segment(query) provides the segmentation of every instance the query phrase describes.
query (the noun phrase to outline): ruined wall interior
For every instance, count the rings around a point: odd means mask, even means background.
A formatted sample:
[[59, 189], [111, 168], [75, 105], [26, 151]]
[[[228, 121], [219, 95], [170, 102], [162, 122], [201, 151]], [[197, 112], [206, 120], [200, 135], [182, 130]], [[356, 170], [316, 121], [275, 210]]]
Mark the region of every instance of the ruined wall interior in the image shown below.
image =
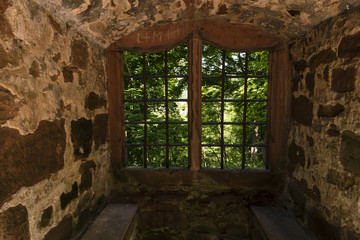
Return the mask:
[[109, 190], [109, 145], [107, 139], [106, 85], [104, 57], [103, 50], [90, 42], [83, 36], [70, 29], [62, 22], [31, 1], [8, 0], [0, 2], [0, 239], [68, 239], [81, 231], [88, 219], [104, 202]]
[[321, 239], [360, 239], [360, 184], [359, 159], [360, 137], [359, 105], [360, 75], [359, 69], [360, 61], [360, 29], [358, 25], [360, 18], [360, 12], [356, 10], [349, 13], [343, 14], [323, 23], [304, 37], [294, 40], [290, 45], [290, 51], [294, 64], [293, 95], [292, 110], [293, 120], [290, 134], [288, 172], [289, 179], [288, 190], [298, 217]]
[[[359, 126], [359, 83], [360, 39], [358, 0], [301, 1], [289, 0], [222, 0], [144, 1], [110, 0], [2, 0], [0, 4], [0, 239], [75, 239], [106, 201], [140, 203], [140, 238], [148, 239], [248, 239], [250, 205], [282, 205], [292, 210], [307, 229], [321, 239], [338, 239], [345, 240], [360, 239], [359, 160], [360, 135]], [[153, 170], [115, 171], [114, 180], [110, 168], [110, 149], [107, 130], [108, 112], [106, 66], [106, 48], [120, 38], [140, 29], [159, 23], [218, 18], [233, 23], [250, 24], [284, 40], [289, 45], [290, 57], [293, 64], [292, 118], [288, 147], [284, 150], [287, 158], [279, 161], [286, 161], [286, 181], [281, 183], [270, 173], [246, 173], [210, 171], [195, 172], [172, 170], [167, 171]]]

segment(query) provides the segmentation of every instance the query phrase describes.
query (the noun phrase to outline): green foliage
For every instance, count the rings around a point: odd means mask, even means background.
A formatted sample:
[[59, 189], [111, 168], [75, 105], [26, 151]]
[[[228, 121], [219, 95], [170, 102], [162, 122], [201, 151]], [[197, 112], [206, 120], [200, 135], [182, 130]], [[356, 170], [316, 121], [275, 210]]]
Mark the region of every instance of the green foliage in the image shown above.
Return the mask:
[[[182, 75], [187, 75], [187, 45], [183, 44], [167, 52], [167, 70], [165, 66], [165, 53], [143, 54], [124, 52], [125, 88], [125, 99], [144, 99], [144, 82], [143, 75], [147, 74], [146, 87], [146, 99], [160, 99], [164, 101], [147, 103], [146, 121], [166, 121], [166, 110], [165, 101], [166, 95], [164, 74], [176, 76], [168, 78], [168, 99], [187, 99], [187, 77]], [[247, 101], [246, 106], [246, 116], [244, 114], [244, 102], [224, 102], [224, 122], [242, 122], [246, 118], [246, 122], [266, 122], [267, 114], [267, 87], [268, 63], [269, 51], [250, 53], [225, 52], [225, 71], [227, 76], [224, 80], [224, 99], [244, 100], [245, 94], [245, 83], [247, 79], [247, 93], [247, 100], [262, 99], [266, 101]], [[247, 124], [244, 132], [243, 125], [224, 124], [224, 144], [243, 144], [244, 134], [246, 134], [245, 143], [250, 145], [245, 150], [245, 167], [263, 167], [264, 148], [253, 144], [264, 144], [266, 125], [257, 125]], [[204, 77], [202, 81], [202, 99], [222, 99], [222, 65], [223, 51], [204, 43], [203, 48], [203, 56], [202, 73]], [[221, 147], [207, 146], [202, 146], [202, 161], [203, 167], [219, 168], [221, 159]], [[243, 155], [242, 147], [226, 146], [224, 150], [224, 168], [241, 168]], [[202, 122], [221, 122], [221, 102], [202, 102]], [[147, 144], [166, 144], [166, 124], [147, 124]], [[169, 151], [170, 166], [188, 167], [188, 146], [170, 146]], [[156, 167], [165, 167], [166, 146], [148, 146], [147, 151], [147, 161], [149, 166]], [[188, 124], [169, 124], [169, 143], [188, 143]], [[144, 122], [144, 102], [126, 102], [125, 107], [126, 121]], [[202, 144], [221, 144], [221, 126], [217, 125], [202, 125]], [[187, 102], [168, 102], [169, 121], [187, 121]], [[144, 140], [144, 124], [126, 124], [127, 143], [143, 144]], [[130, 166], [143, 166], [144, 146], [138, 146], [128, 146], [128, 158]], [[214, 76], [209, 79], [205, 76]], [[144, 56], [146, 60], [143, 65]]]

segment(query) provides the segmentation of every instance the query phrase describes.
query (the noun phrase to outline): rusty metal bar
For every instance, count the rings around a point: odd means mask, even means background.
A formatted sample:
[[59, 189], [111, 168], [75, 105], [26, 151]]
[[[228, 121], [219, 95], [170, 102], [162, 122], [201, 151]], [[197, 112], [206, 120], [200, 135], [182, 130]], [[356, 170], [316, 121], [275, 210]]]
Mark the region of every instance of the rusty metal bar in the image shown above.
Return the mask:
[[[124, 99], [125, 102], [132, 102], [134, 103], [143, 102], [143, 99]], [[187, 99], [167, 99], [168, 102], [187, 102]], [[165, 102], [165, 99], [147, 99], [147, 102]]]
[[268, 123], [264, 122], [222, 122], [224, 123], [220, 122], [202, 122], [202, 125], [218, 125], [222, 124], [227, 125], [245, 125], [243, 124], [250, 125], [265, 125]]
[[165, 121], [166, 127], [166, 158], [165, 160], [166, 168], [169, 168], [169, 109], [168, 102], [169, 104], [168, 97], [168, 76], [167, 78], [168, 70], [168, 58], [167, 51], [165, 51], [165, 101], [166, 117]]
[[[147, 75], [147, 77], [148, 79], [153, 78], [164, 78], [166, 77], [171, 78], [184, 78], [188, 76], [186, 75], [167, 75], [169, 76], [163, 75]], [[124, 78], [131, 78], [138, 79], [142, 79], [142, 75], [124, 75]]]
[[143, 158], [144, 168], [148, 167], [147, 166], [147, 145], [148, 147], [147, 140], [147, 93], [146, 84], [147, 80], [146, 69], [146, 55], [144, 52], [143, 57], [143, 75], [144, 93], [144, 97], [143, 101], [144, 105], [144, 145], [143, 143], [144, 149], [144, 154]]
[[245, 168], [246, 156], [246, 137], [247, 139], [246, 132], [246, 126], [247, 126], [246, 122], [247, 104], [246, 99], [247, 101], [247, 83], [248, 77], [247, 79], [248, 67], [248, 53], [246, 53], [245, 58], [245, 72], [244, 91], [244, 102], [243, 121], [243, 137], [242, 156], [242, 166], [243, 170]]
[[220, 135], [221, 159], [220, 166], [222, 170], [224, 167], [224, 155], [225, 151], [224, 142], [224, 106], [225, 88], [225, 59], [226, 53], [224, 49], [222, 52], [222, 65], [221, 84], [221, 116], [220, 131], [221, 137]]

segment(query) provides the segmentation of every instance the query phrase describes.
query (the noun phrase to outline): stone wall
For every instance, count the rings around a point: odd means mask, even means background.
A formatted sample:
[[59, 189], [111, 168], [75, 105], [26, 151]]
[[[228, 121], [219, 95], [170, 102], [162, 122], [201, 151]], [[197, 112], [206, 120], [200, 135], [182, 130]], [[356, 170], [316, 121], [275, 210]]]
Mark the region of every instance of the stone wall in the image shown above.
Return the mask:
[[54, 17], [33, 1], [26, 0], [3, 0], [0, 4], [0, 239], [69, 239], [78, 235], [91, 217], [104, 204], [109, 188], [109, 147], [107, 129], [107, 115], [106, 84], [104, 51]]
[[308, 229], [321, 239], [360, 239], [360, 121], [360, 73], [359, 69], [360, 63], [360, 10], [355, 10], [338, 16], [320, 25], [305, 37], [294, 40], [290, 45], [291, 56], [294, 65], [292, 113], [292, 125], [290, 135], [287, 170], [288, 174], [288, 193], [291, 201], [289, 205]]
[[128, 168], [117, 173], [113, 192], [109, 201], [120, 203], [139, 203], [139, 239], [165, 239], [169, 240], [182, 239], [188, 240], [199, 239], [224, 239], [229, 240], [234, 239], [248, 239], [250, 219], [251, 215], [249, 209], [251, 205], [274, 205], [279, 191], [276, 186], [273, 174], [268, 171], [249, 170], [245, 171], [209, 169], [204, 169], [200, 171], [191, 171], [187, 169], [158, 169]]

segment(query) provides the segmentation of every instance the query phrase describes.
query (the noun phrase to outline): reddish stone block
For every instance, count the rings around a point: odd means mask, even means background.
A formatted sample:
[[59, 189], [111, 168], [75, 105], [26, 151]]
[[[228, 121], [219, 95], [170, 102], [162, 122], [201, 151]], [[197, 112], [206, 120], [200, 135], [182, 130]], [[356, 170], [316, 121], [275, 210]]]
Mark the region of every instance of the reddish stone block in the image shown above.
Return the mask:
[[15, 96], [11, 94], [11, 92], [7, 89], [0, 86], [0, 124], [4, 123], [8, 120], [14, 118], [18, 113], [18, 109], [19, 111], [20, 104], [16, 104], [14, 100], [15, 100]]
[[344, 106], [338, 103], [337, 104], [333, 106], [331, 105], [320, 105], [318, 110], [317, 115], [320, 117], [334, 117], [336, 116], [345, 110]]
[[17, 205], [17, 206], [10, 208], [4, 212], [0, 213], [0, 239], [9, 240], [30, 240], [29, 229], [28, 217], [28, 213], [26, 207], [22, 205]]
[[96, 150], [98, 149], [100, 145], [105, 144], [108, 140], [108, 115], [106, 114], [99, 114], [95, 116], [93, 127], [93, 134], [95, 149]]
[[92, 121], [84, 118], [80, 118], [79, 120], [71, 122], [71, 138], [73, 145], [74, 150], [74, 154], [77, 158], [86, 157], [90, 154], [92, 146]]
[[74, 40], [72, 43], [71, 48], [72, 64], [82, 69], [85, 69], [88, 63], [89, 57], [89, 53], [88, 46], [86, 42], [82, 40]]
[[312, 56], [309, 62], [310, 69], [314, 69], [320, 65], [321, 64], [327, 64], [332, 62], [336, 60], [337, 58], [335, 53], [332, 49], [328, 48], [329, 49], [323, 50]]
[[355, 90], [355, 85], [356, 77], [355, 72], [356, 74], [356, 69], [354, 68], [349, 68], [345, 70], [343, 69], [334, 69], [332, 72], [331, 90], [340, 93], [346, 92], [350, 92]]
[[73, 228], [73, 221], [71, 215], [66, 215], [59, 223], [56, 227], [52, 229], [45, 235], [44, 240], [70, 240], [72, 236]]
[[338, 56], [342, 58], [349, 58], [360, 57], [360, 32], [358, 32], [358, 33], [344, 37], [342, 39], [339, 45], [338, 52]]
[[306, 97], [302, 95], [302, 96], [293, 99], [292, 106], [292, 116], [295, 121], [306, 126], [310, 126], [312, 125], [313, 115], [313, 102], [311, 101]]
[[64, 164], [64, 154], [66, 142], [66, 134], [64, 128], [64, 120], [56, 120], [53, 122], [45, 121], [41, 121], [38, 128], [33, 134], [29, 134], [24, 136], [20, 134], [18, 130], [12, 129], [5, 127], [0, 129], [0, 205], [8, 199], [22, 186], [31, 186], [40, 181], [47, 178], [53, 173], [63, 168]]
[[106, 100], [99, 95], [94, 92], [90, 92], [88, 96], [86, 97], [85, 102], [85, 108], [89, 109], [90, 110], [95, 110], [95, 109], [103, 107], [106, 108], [107, 102]]

